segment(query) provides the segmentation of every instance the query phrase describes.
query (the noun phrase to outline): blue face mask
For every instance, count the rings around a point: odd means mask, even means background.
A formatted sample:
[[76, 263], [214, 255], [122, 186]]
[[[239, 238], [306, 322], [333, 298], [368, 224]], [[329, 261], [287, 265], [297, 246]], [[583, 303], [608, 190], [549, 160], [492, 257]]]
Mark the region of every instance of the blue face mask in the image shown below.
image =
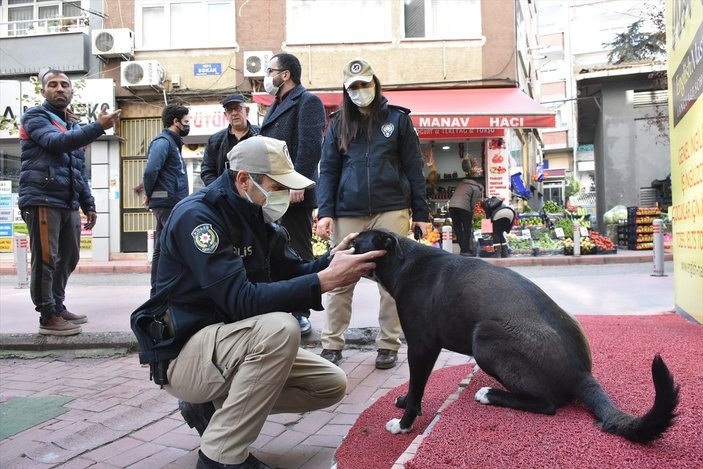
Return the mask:
[[[287, 189], [275, 191], [267, 191], [262, 187], [253, 179], [251, 179], [252, 182], [259, 190], [265, 196], [266, 200], [262, 207], [264, 218], [266, 222], [274, 222], [280, 219], [287, 210], [289, 206], [289, 190]], [[248, 193], [245, 193], [248, 201], [254, 203]]]

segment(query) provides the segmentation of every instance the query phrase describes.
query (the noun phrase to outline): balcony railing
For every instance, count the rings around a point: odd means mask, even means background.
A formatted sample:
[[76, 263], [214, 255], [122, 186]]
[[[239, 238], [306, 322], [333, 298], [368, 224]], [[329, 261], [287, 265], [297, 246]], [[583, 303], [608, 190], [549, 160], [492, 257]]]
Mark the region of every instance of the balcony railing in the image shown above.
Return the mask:
[[77, 16], [73, 17], [63, 17], [40, 19], [22, 20], [6, 22], [0, 22], [0, 37], [12, 37], [51, 34], [59, 34], [65, 32], [73, 32], [77, 31], [88, 32], [89, 20], [88, 16]]

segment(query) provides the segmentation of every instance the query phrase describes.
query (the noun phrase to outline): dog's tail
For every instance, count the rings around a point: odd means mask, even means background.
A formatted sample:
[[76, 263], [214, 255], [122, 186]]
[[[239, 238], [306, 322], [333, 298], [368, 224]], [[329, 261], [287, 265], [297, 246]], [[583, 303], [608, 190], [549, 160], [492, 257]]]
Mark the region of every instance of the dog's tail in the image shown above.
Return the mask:
[[675, 409], [678, 403], [679, 386], [674, 383], [673, 377], [661, 357], [657, 354], [654, 358], [652, 364], [652, 374], [655, 390], [655, 398], [654, 403], [650, 410], [643, 416], [634, 416], [620, 411], [606, 394], [594, 377], [590, 374], [579, 389], [577, 398], [593, 411], [598, 420], [596, 424], [600, 429], [638, 443], [648, 443], [660, 437], [673, 423], [676, 416]]

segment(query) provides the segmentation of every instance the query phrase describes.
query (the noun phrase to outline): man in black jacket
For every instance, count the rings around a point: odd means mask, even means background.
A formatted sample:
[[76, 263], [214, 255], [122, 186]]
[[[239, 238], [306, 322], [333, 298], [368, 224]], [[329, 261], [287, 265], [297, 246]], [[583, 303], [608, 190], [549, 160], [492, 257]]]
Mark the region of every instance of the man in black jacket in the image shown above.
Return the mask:
[[228, 127], [214, 134], [208, 139], [201, 165], [201, 179], [207, 187], [228, 167], [227, 154], [236, 144], [245, 139], [260, 133], [259, 126], [251, 124], [248, 120], [249, 108], [243, 95], [239, 93], [232, 93], [222, 100], [225, 116], [229, 123]]
[[21, 164], [19, 187], [19, 208], [30, 233], [31, 267], [30, 294], [37, 311], [41, 313], [39, 333], [46, 335], [73, 335], [81, 332], [80, 324], [87, 322], [86, 316], [72, 313], [64, 306], [66, 284], [80, 257], [80, 240], [81, 222], [78, 208], [82, 208], [87, 220], [84, 229], [92, 229], [97, 219], [95, 203], [85, 171], [85, 147], [97, 139], [117, 122], [121, 111], [98, 114], [96, 122], [81, 127], [69, 107], [73, 96], [72, 84], [66, 74], [57, 70], [49, 70], [42, 77], [41, 93], [45, 100], [43, 104], [29, 109], [22, 115], [20, 128]]
[[203, 436], [197, 468], [268, 468], [248, 452], [270, 413], [300, 413], [323, 408], [339, 402], [345, 396], [346, 376], [342, 370], [308, 350], [301, 348], [298, 324], [290, 314], [281, 312], [289, 308], [322, 310], [321, 294], [357, 281], [375, 267], [373, 259], [386, 251], [355, 255], [347, 247], [353, 236], [346, 237], [329, 255], [312, 262], [303, 262], [290, 248], [284, 232], [275, 222], [286, 209], [290, 190], [308, 188], [314, 183], [294, 170], [284, 142], [256, 135], [235, 146], [229, 154], [230, 168], [208, 187], [191, 195], [175, 207], [164, 229], [156, 295], [151, 301], [167, 301], [168, 340], [159, 350], [162, 359], [168, 360], [165, 390], [182, 401], [179, 406], [187, 422]]
[[154, 249], [151, 264], [151, 294], [155, 294], [155, 283], [160, 255], [160, 238], [163, 227], [173, 208], [177, 203], [188, 195], [189, 188], [185, 165], [182, 155], [183, 137], [188, 135], [190, 128], [189, 108], [175, 104], [168, 104], [162, 111], [163, 130], [150, 144], [143, 176], [143, 188], [145, 196], [145, 203], [152, 211], [156, 219]]
[[[264, 80], [264, 85], [267, 92], [276, 97], [261, 125], [261, 135], [286, 141], [295, 170], [317, 183], [318, 165], [321, 157], [323, 134], [325, 123], [325, 109], [319, 97], [305, 89], [301, 83], [301, 65], [299, 60], [291, 54], [279, 53], [270, 59]], [[312, 248], [312, 236], [313, 210], [317, 204], [314, 188], [303, 190], [290, 190], [290, 207], [281, 220], [281, 225], [290, 233], [291, 245], [303, 259], [309, 261], [314, 258]], [[310, 334], [309, 310], [293, 311], [298, 320], [302, 335]]]

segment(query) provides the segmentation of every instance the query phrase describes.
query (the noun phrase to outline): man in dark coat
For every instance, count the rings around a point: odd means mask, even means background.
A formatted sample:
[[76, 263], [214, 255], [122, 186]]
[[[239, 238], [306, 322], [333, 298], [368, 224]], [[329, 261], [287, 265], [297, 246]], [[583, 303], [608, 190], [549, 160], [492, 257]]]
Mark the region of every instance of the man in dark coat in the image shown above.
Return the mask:
[[87, 218], [85, 229], [92, 229], [97, 219], [95, 203], [85, 171], [85, 147], [97, 139], [117, 123], [121, 111], [98, 114], [96, 122], [81, 127], [69, 107], [73, 96], [72, 84], [66, 74], [57, 70], [49, 70], [42, 77], [41, 93], [45, 100], [42, 105], [30, 108], [22, 115], [20, 128], [21, 164], [19, 187], [19, 208], [30, 233], [31, 265], [30, 294], [36, 309], [40, 314], [39, 334], [48, 335], [73, 335], [81, 332], [80, 324], [87, 322], [86, 316], [72, 313], [64, 306], [66, 284], [80, 257], [80, 240], [81, 224], [79, 206]]
[[225, 116], [229, 123], [228, 127], [212, 135], [208, 140], [201, 165], [201, 178], [206, 186], [210, 185], [215, 179], [221, 175], [228, 165], [227, 155], [230, 150], [241, 141], [259, 134], [260, 130], [259, 126], [251, 124], [248, 120], [249, 108], [243, 95], [239, 93], [234, 93], [229, 95], [222, 100]]
[[162, 230], [174, 206], [188, 195], [189, 189], [185, 165], [182, 155], [182, 138], [188, 135], [190, 128], [190, 119], [188, 108], [180, 105], [171, 104], [164, 107], [162, 114], [163, 131], [151, 141], [148, 151], [148, 155], [143, 177], [143, 186], [145, 197], [145, 202], [153, 212], [156, 220], [154, 251], [151, 262], [151, 295], [155, 293], [156, 275], [160, 253], [160, 238]]
[[[261, 125], [261, 135], [278, 139], [286, 142], [296, 171], [316, 182], [318, 178], [318, 166], [321, 155], [325, 115], [324, 107], [320, 99], [301, 85], [301, 65], [298, 59], [290, 54], [282, 53], [273, 56], [269, 62], [264, 83], [267, 92], [276, 97]], [[290, 190], [290, 207], [281, 220], [281, 224], [289, 233], [292, 246], [305, 261], [313, 260], [312, 237], [313, 210], [316, 206], [316, 197], [314, 187], [303, 190]], [[310, 310], [292, 312], [298, 320], [303, 336], [311, 331], [309, 319]]]

